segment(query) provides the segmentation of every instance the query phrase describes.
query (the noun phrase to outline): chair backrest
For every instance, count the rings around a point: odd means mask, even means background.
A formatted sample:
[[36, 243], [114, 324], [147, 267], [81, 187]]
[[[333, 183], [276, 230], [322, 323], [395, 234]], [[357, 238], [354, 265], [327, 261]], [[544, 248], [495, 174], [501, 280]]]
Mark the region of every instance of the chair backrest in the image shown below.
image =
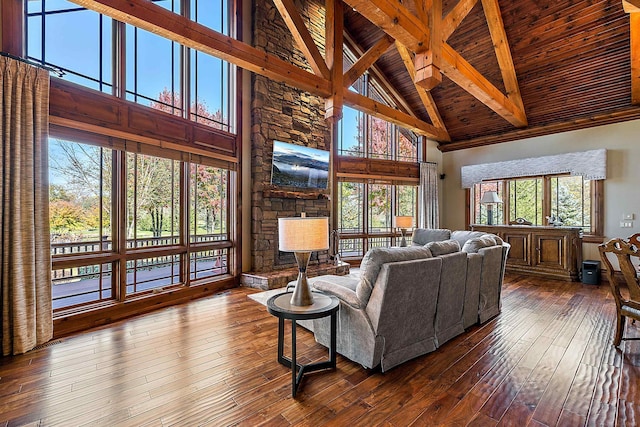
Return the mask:
[[636, 248], [640, 249], [640, 233], [635, 233], [627, 239], [629, 243], [636, 246]]
[[631, 257], [640, 258], [640, 249], [620, 238], [615, 238], [598, 246], [601, 259], [606, 268], [612, 292], [618, 306], [625, 302], [626, 299], [621, 293], [620, 287], [615, 279], [614, 267], [607, 256], [608, 253], [614, 254], [617, 258], [620, 269], [626, 282], [629, 294], [629, 299], [640, 303], [640, 285], [636, 270], [632, 262]]

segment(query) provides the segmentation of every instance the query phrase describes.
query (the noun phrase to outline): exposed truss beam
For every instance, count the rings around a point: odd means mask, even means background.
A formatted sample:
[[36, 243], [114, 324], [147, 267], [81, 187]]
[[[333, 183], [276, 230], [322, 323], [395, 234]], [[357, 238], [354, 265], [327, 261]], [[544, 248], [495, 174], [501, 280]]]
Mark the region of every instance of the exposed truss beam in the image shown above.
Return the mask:
[[[415, 83], [415, 71], [413, 59], [409, 50], [398, 42], [396, 42], [396, 47], [411, 77], [414, 81], [415, 87], [425, 107], [434, 126], [439, 129], [448, 134], [443, 120], [439, 112], [430, 92], [423, 87]], [[446, 141], [450, 141], [449, 137]]]
[[362, 112], [409, 129], [417, 133], [439, 141], [447, 141], [448, 134], [428, 123], [393, 108], [351, 91], [344, 91], [344, 102], [355, 109]]
[[[487, 79], [448, 44], [442, 41], [442, 66], [441, 71], [462, 88], [495, 112], [517, 127], [527, 126], [527, 120], [523, 109], [493, 85]], [[353, 7], [366, 18], [415, 53], [426, 51], [430, 43], [430, 29], [398, 2], [391, 0], [345, 0], [347, 4]], [[472, 3], [465, 3], [459, 16], [464, 15], [463, 11], [470, 8]], [[505, 47], [500, 47], [501, 52], [507, 48], [506, 37], [503, 37]], [[515, 101], [522, 98], [513, 94]], [[502, 61], [507, 62], [504, 55]], [[509, 83], [513, 88], [513, 83]]]
[[305, 56], [315, 74], [324, 77], [326, 80], [330, 78], [329, 70], [320, 52], [293, 1], [294, 0], [273, 0], [275, 4], [298, 46]]
[[519, 108], [498, 89], [493, 85], [459, 54], [449, 45], [445, 43], [442, 50], [444, 67], [443, 71], [445, 75], [473, 96], [512, 124], [517, 127], [523, 127], [527, 125], [527, 119], [523, 110]]
[[426, 49], [429, 37], [429, 30], [427, 26], [410, 11], [398, 1], [390, 0], [344, 0], [344, 2], [350, 6], [393, 38], [400, 41], [404, 45], [408, 47], [414, 52], [418, 52]]
[[380, 40], [369, 49], [345, 72], [343, 80], [343, 85], [346, 89], [353, 84], [359, 77], [377, 61], [380, 57], [394, 42], [393, 38], [385, 34], [380, 39]]
[[426, 50], [422, 52], [415, 52], [414, 62], [415, 66], [415, 73], [414, 82], [430, 91], [442, 82], [442, 77], [441, 70], [442, 66], [441, 51], [443, 40], [441, 34], [442, 10], [442, 0], [426, 0], [422, 2], [418, 0], [417, 8], [419, 12], [417, 15], [425, 17], [431, 36], [428, 40]]
[[441, 30], [442, 40], [446, 41], [459, 26], [464, 19], [474, 7], [478, 0], [459, 0], [455, 7], [443, 19]]
[[[369, 73], [374, 77], [376, 81], [388, 95], [392, 98], [394, 103], [405, 113], [413, 117], [418, 117], [416, 115], [406, 101], [389, 81], [379, 68], [374, 64], [369, 69]], [[364, 49], [356, 43], [352, 36], [345, 30], [344, 35], [344, 39], [345, 43], [350, 50], [359, 57], [364, 56]]]
[[629, 13], [630, 21], [630, 40], [631, 90], [632, 104], [640, 105], [640, 0], [624, 0], [622, 1], [625, 12]]
[[626, 13], [635, 13], [640, 12], [640, 0], [622, 0], [623, 8]]
[[524, 107], [516, 76], [515, 68], [509, 47], [503, 21], [499, 7], [498, 0], [481, 0], [492, 40], [508, 98], [517, 106], [519, 110], [524, 111]]
[[222, 34], [170, 11], [147, 0], [71, 0], [76, 4], [118, 20], [157, 34], [186, 46], [222, 59], [243, 68], [256, 73], [307, 91], [318, 96], [326, 97], [330, 95], [330, 81], [300, 68], [277, 57], [266, 53], [249, 45]]

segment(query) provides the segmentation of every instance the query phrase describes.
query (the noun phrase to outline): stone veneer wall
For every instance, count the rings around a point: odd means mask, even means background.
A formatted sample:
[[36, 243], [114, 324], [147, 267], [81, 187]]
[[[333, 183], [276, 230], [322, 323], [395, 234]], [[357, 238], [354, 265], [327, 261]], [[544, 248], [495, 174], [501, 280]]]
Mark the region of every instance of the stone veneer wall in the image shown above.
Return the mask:
[[[274, 140], [328, 150], [330, 146], [330, 130], [324, 118], [324, 100], [308, 93], [258, 75], [253, 75], [251, 108], [252, 114], [251, 144], [252, 150], [252, 204], [251, 208], [252, 222], [252, 246], [251, 251], [252, 271], [263, 272], [296, 266], [292, 254], [278, 252], [278, 218], [297, 216], [303, 211], [310, 217], [331, 215], [330, 200], [324, 199], [277, 198], [264, 194], [264, 190], [271, 189], [271, 165]], [[254, 46], [294, 64], [310, 70], [304, 56], [297, 48], [291, 34], [271, 0], [255, 0], [253, 12], [253, 36]], [[301, 3], [296, 0], [296, 6], [307, 23], [312, 18], [314, 25], [309, 28], [320, 50], [324, 52], [324, 3], [312, 0]], [[318, 258], [323, 262], [327, 257], [326, 253], [321, 253]]]

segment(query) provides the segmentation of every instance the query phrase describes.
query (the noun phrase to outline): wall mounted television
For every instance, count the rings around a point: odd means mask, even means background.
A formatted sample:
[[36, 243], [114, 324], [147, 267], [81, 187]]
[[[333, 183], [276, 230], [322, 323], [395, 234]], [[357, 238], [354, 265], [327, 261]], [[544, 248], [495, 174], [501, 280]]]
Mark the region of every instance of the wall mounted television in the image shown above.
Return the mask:
[[284, 187], [293, 187], [303, 189], [327, 189], [328, 183], [329, 161], [330, 157], [328, 151], [316, 149], [294, 144], [286, 143], [274, 140], [271, 184], [275, 186]]

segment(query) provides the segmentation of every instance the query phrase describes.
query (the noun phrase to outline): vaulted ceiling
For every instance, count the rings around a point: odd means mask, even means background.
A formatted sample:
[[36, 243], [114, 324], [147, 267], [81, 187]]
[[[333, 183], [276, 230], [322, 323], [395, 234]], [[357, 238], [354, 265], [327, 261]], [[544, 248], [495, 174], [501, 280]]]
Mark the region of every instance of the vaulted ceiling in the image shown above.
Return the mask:
[[[342, 0], [326, 0], [325, 55], [321, 54], [300, 14], [295, 0], [263, 0], [274, 2], [309, 65], [306, 71], [276, 56], [197, 24], [145, 0], [71, 0], [76, 3], [228, 61], [248, 70], [291, 85], [326, 99], [327, 119], [338, 119], [344, 104], [399, 124], [438, 141], [441, 151], [454, 150], [640, 118], [640, 0]], [[348, 84], [368, 69], [399, 99], [397, 110], [349, 91]], [[342, 39], [361, 57], [354, 66], [342, 73]]]
[[[616, 0], [499, 0], [499, 8], [526, 116], [525, 126], [511, 123], [450, 78], [447, 72], [443, 72], [442, 81], [431, 89], [430, 93], [451, 141], [439, 141], [440, 149], [444, 151], [494, 143], [614, 122], [640, 118], [640, 105], [632, 103], [632, 63], [630, 43], [630, 29], [640, 34], [640, 20], [629, 21], [640, 14], [634, 12], [635, 3]], [[443, 0], [443, 23], [449, 14], [461, 14], [456, 8], [473, 6], [454, 32], [444, 40], [496, 88], [508, 95], [483, 6], [492, 2], [457, 0]], [[398, 49], [390, 48], [374, 63], [421, 120], [433, 122]], [[383, 30], [359, 13], [358, 5], [345, 11], [345, 29], [364, 51], [374, 45], [383, 34]], [[408, 10], [415, 10], [414, 0], [401, 1]], [[640, 45], [635, 45], [634, 56], [640, 58]], [[345, 0], [354, 5], [358, 0]], [[639, 79], [637, 68], [634, 79]]]

